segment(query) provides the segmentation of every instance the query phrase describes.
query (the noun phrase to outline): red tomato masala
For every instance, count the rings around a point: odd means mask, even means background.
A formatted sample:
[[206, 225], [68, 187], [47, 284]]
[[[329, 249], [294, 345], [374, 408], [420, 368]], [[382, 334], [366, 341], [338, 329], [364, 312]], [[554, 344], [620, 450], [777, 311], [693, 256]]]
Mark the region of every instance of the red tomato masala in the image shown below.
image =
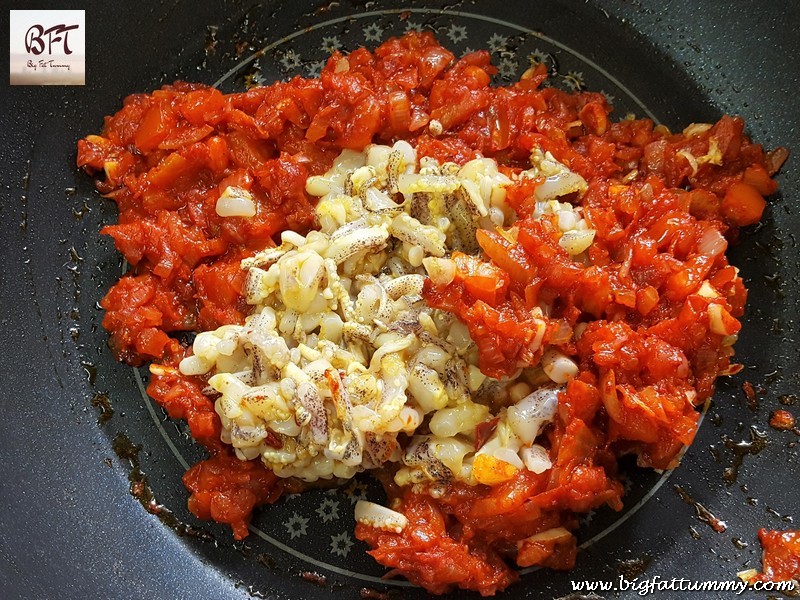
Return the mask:
[[[548, 339], [560, 343], [581, 369], [559, 398], [559, 413], [546, 435], [554, 468], [539, 475], [525, 469], [498, 486], [454, 484], [437, 498], [386, 484], [391, 506], [410, 520], [401, 534], [358, 524], [356, 534], [377, 561], [436, 594], [460, 587], [491, 595], [519, 578], [515, 565], [569, 569], [575, 563], [577, 515], [603, 505], [621, 510], [623, 489], [617, 477], [617, 457], [635, 453], [641, 466], [669, 469], [696, 434], [700, 407], [712, 394], [716, 377], [738, 370], [731, 360], [747, 293], [736, 268], [729, 264], [724, 252], [741, 227], [758, 223], [777, 184], [771, 178], [786, 157], [784, 149], [767, 154], [743, 133], [743, 120], [729, 116], [676, 133], [647, 119], [612, 121], [606, 97], [592, 92], [568, 93], [546, 85], [546, 67], [532, 67], [516, 84], [494, 87], [489, 53], [481, 50], [457, 59], [428, 33], [411, 33], [369, 51], [363, 47], [345, 56], [335, 51], [318, 79], [300, 78], [226, 95], [208, 86], [179, 82], [148, 94], [131, 94], [117, 114], [107, 118], [101, 135], [90, 135], [78, 142], [78, 166], [97, 177], [97, 189], [119, 207], [119, 223], [103, 227], [131, 267], [102, 300], [111, 347], [118, 359], [134, 366], [155, 361], [148, 392], [174, 418], [184, 419], [210, 456], [184, 475], [193, 514], [231, 525], [236, 539], [244, 538], [253, 509], [299, 487], [296, 482], [280, 480], [257, 461], [239, 461], [219, 439], [220, 423], [202, 377], [184, 377], [176, 367], [188, 350], [175, 335], [242, 322], [249, 308], [243, 299], [241, 259], [271, 245], [283, 229], [305, 232], [316, 225], [305, 179], [325, 172], [342, 148], [361, 150], [370, 143], [408, 140], [420, 155], [461, 164], [480, 155], [494, 158], [513, 181], [506, 198], [519, 214], [516, 238], [479, 230], [481, 255], [454, 257], [459, 268], [453, 282], [441, 288], [426, 282], [425, 299], [432, 306], [452, 312], [466, 324], [480, 351], [481, 371], [495, 377], [513, 374], [520, 360], [534, 365], [540, 357], [527, 353], [532, 334], [529, 310], [544, 300], [552, 306]], [[532, 194], [541, 181], [513, 177], [527, 167], [533, 148], [548, 152], [588, 182], [588, 191], [578, 200], [597, 235], [585, 262], [575, 261], [558, 243], [558, 228], [550, 217], [534, 219]], [[249, 191], [257, 205], [255, 217], [221, 218], [214, 210], [219, 193], [231, 184]], [[785, 552], [768, 550], [771, 569], [797, 571]]]

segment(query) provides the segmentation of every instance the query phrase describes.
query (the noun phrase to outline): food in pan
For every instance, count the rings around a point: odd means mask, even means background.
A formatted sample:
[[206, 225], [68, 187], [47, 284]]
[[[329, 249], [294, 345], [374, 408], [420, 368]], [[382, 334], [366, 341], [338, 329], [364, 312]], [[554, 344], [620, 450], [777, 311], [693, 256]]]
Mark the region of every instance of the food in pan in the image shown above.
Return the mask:
[[[613, 122], [608, 101], [600, 92], [564, 92], [548, 85], [545, 65], [534, 65], [512, 86], [491, 86], [494, 69], [485, 50], [457, 58], [427, 33], [410, 33], [371, 50], [333, 53], [318, 79], [297, 78], [228, 95], [203, 85], [180, 82], [149, 94], [132, 94], [99, 134], [79, 141], [78, 165], [97, 176], [97, 189], [120, 206], [120, 223], [104, 227], [131, 267], [102, 300], [111, 347], [119, 359], [135, 366], [152, 361], [148, 393], [174, 418], [183, 418], [210, 456], [185, 473], [190, 508], [198, 517], [230, 524], [237, 539], [245, 537], [253, 508], [326, 480], [341, 482], [367, 470], [380, 478], [387, 492], [385, 506], [363, 501], [356, 506], [357, 534], [377, 561], [436, 594], [460, 587], [490, 595], [519, 579], [517, 567], [571, 568], [575, 562], [578, 516], [600, 506], [623, 507], [617, 459], [632, 453], [643, 468], [672, 469], [696, 433], [701, 407], [713, 393], [715, 379], [741, 368], [731, 361], [748, 292], [724, 253], [742, 227], [759, 222], [786, 151], [765, 152], [745, 135], [741, 118], [725, 116], [713, 124], [691, 124], [678, 133], [633, 115]], [[180, 332], [196, 332], [192, 343], [179, 341]]]
[[763, 573], [758, 573], [756, 569], [748, 569], [737, 574], [744, 581], [750, 583], [761, 582], [794, 582], [794, 587], [785, 589], [793, 589], [795, 593], [800, 585], [800, 530], [786, 531], [761, 529], [757, 534], [762, 547], [762, 559]]

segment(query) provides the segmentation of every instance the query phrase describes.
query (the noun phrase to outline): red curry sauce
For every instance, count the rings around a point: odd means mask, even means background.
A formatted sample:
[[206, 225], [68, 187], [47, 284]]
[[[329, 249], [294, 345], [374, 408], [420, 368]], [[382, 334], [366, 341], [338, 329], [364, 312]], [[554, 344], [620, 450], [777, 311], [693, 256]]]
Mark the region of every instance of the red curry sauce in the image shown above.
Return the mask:
[[[558, 527], [577, 528], [577, 514], [605, 504], [620, 510], [623, 488], [615, 476], [618, 455], [636, 452], [642, 465], [668, 469], [695, 435], [699, 406], [712, 392], [716, 376], [736, 371], [730, 360], [747, 292], [723, 252], [740, 227], [758, 222], [776, 184], [771, 178], [787, 155], [783, 149], [767, 154], [744, 135], [742, 119], [726, 116], [711, 127], [694, 127], [676, 135], [646, 119], [609, 120], [610, 107], [602, 94], [542, 87], [547, 75], [542, 64], [509, 87], [489, 87], [493, 69], [484, 50], [456, 59], [429, 34], [410, 33], [370, 51], [361, 48], [346, 56], [334, 52], [318, 80], [299, 78], [227, 96], [203, 85], [178, 83], [149, 94], [130, 95], [117, 115], [107, 117], [102, 135], [86, 137], [78, 143], [78, 166], [98, 176], [97, 189], [119, 205], [119, 223], [103, 228], [132, 267], [102, 300], [111, 346], [119, 360], [135, 365], [157, 360], [147, 392], [174, 418], [187, 419], [193, 435], [212, 455], [185, 474], [190, 509], [199, 517], [229, 523], [240, 540], [255, 506], [277, 500], [286, 485], [257, 462], [239, 462], [219, 440], [220, 424], [212, 401], [202, 394], [203, 378], [181, 376], [175, 367], [188, 350], [173, 335], [242, 321], [248, 310], [242, 298], [241, 258], [272, 244], [277, 233], [288, 228], [303, 232], [314, 226], [313, 206], [305, 191], [306, 177], [326, 171], [342, 148], [363, 149], [368, 143], [408, 139], [420, 155], [462, 163], [480, 155], [494, 157], [510, 177], [528, 167], [531, 150], [539, 147], [585, 178], [590, 188], [579, 202], [597, 235], [584, 263], [574, 261], [558, 244], [558, 229], [549, 218], [534, 220], [532, 194], [539, 180], [517, 179], [506, 196], [521, 217], [515, 236], [481, 231], [478, 242], [486, 255], [461, 261], [457, 278], [444, 289], [426, 285], [426, 301], [465, 320], [480, 350], [482, 371], [494, 376], [514, 373], [520, 360], [534, 363], [539, 356], [529, 354], [529, 309], [545, 301], [551, 308], [548, 341], [578, 361], [582, 372], [561, 395], [558, 419], [546, 434], [554, 468], [540, 475], [525, 471], [497, 487], [453, 485], [440, 499], [387, 485], [387, 491], [410, 522], [400, 535], [359, 525], [356, 531], [378, 561], [435, 593], [459, 586], [492, 595], [519, 577], [511, 565], [571, 568], [576, 555], [575, 537], [535, 536]], [[248, 189], [258, 205], [255, 218], [219, 218], [214, 202], [229, 184]], [[444, 131], [435, 137], [426, 128], [434, 119]]]

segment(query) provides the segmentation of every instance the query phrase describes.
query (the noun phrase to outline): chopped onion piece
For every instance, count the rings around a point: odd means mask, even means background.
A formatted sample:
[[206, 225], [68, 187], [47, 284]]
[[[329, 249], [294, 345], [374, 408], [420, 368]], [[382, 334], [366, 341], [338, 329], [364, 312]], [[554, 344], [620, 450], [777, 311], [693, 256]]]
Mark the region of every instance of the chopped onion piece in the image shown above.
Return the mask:
[[695, 137], [701, 135], [707, 131], [712, 128], [712, 124], [708, 123], [692, 123], [683, 129], [683, 134], [688, 138]]
[[701, 285], [697, 293], [699, 295], [703, 297], [711, 299], [719, 297], [719, 295], [711, 284], [706, 280]]
[[699, 166], [698, 162], [694, 155], [687, 151], [683, 150], [676, 152], [676, 156], [680, 156], [684, 158], [688, 162], [692, 169], [692, 175], [695, 175], [697, 173]]
[[748, 582], [752, 579], [758, 575], [758, 571], [752, 568], [737, 572], [737, 577], [746, 582]]
[[347, 57], [341, 57], [336, 63], [334, 68], [334, 72], [338, 74], [339, 73], [345, 72], [349, 71], [350, 66]]
[[578, 219], [575, 211], [569, 210], [561, 210], [557, 212], [558, 220], [558, 227], [563, 233], [575, 229]]
[[506, 447], [500, 447], [492, 452], [493, 456], [499, 460], [512, 465], [518, 469], [524, 468], [525, 466], [518, 454], [513, 449]]
[[726, 240], [718, 230], [712, 227], [709, 227], [700, 238], [698, 242], [698, 251], [702, 254], [712, 257], [715, 257], [725, 252], [728, 244]]
[[544, 542], [569, 537], [572, 535], [568, 530], [563, 527], [555, 527], [529, 537], [524, 541], [537, 542]]
[[728, 325], [735, 324], [735, 320], [722, 305], [715, 303], [710, 303], [708, 307], [709, 324], [711, 332], [719, 335], [726, 336], [735, 334], [737, 331]]

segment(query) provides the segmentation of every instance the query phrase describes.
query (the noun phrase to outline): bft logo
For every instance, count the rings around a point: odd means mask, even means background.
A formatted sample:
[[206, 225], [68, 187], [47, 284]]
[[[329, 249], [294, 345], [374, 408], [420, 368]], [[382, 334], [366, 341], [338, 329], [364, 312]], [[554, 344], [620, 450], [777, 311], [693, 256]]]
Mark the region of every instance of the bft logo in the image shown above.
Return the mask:
[[[28, 30], [25, 36], [25, 45], [27, 52], [38, 56], [42, 54], [46, 47], [48, 55], [53, 55], [53, 45], [60, 43], [63, 48], [63, 55], [71, 55], [73, 51], [69, 48], [68, 41], [69, 32], [79, 28], [78, 24], [69, 25], [63, 24], [59, 24], [46, 29], [40, 24], [34, 24]], [[45, 47], [45, 40], [44, 36], [46, 36], [47, 45]]]
[[85, 10], [10, 10], [10, 84], [15, 85], [84, 85], [86, 73], [85, 67], [86, 55]]

